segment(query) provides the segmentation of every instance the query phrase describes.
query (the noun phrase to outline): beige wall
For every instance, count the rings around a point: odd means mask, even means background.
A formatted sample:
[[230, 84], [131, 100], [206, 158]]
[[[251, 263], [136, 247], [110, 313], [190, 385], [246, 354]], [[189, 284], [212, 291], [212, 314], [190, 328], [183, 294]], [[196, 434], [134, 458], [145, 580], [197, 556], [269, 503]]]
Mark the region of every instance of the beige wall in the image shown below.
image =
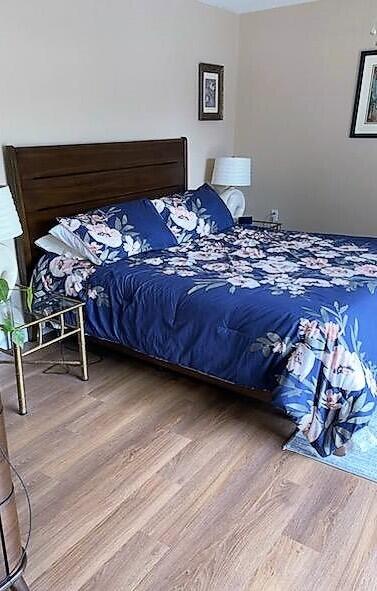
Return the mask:
[[[190, 0], [0, 0], [0, 143], [21, 145], [160, 138], [186, 135], [190, 142], [190, 183], [195, 186], [203, 181], [207, 158], [232, 151], [234, 138], [238, 29], [239, 17]], [[224, 122], [198, 122], [197, 117], [197, 68], [200, 61], [224, 64], [226, 92], [225, 117]], [[1, 161], [0, 168], [0, 185], [6, 181]]]
[[252, 154], [255, 160], [255, 178], [248, 209], [263, 218], [272, 207], [278, 207], [282, 218], [289, 226], [311, 230], [377, 235], [377, 139], [348, 139], [352, 113], [360, 51], [374, 47], [369, 32], [377, 16], [376, 0], [319, 0], [318, 2], [246, 15], [241, 18], [240, 43], [240, 63], [236, 142], [236, 153]]
[[[312, 230], [372, 234], [377, 234], [377, 199], [375, 177], [377, 158], [377, 140], [348, 139], [360, 50], [371, 48], [370, 26], [377, 17], [375, 0], [320, 0], [312, 3], [238, 16], [189, 0], [0, 0], [0, 142], [21, 145], [141, 139], [187, 135], [190, 142], [190, 186], [203, 182], [207, 158], [233, 152], [253, 156], [255, 174], [248, 210], [263, 218], [271, 208], [278, 207], [287, 226]], [[223, 122], [198, 122], [197, 117], [197, 65], [200, 60], [225, 64], [225, 118]], [[5, 182], [5, 174], [0, 161], [0, 185]]]

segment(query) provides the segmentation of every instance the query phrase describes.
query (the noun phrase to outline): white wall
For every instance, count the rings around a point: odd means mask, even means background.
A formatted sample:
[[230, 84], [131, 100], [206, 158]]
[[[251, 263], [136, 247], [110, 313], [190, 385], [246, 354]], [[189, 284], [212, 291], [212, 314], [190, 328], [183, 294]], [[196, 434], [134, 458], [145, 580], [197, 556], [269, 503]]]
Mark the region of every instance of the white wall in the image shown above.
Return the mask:
[[240, 40], [240, 63], [236, 142], [236, 153], [254, 156], [255, 177], [248, 209], [263, 218], [271, 208], [278, 207], [282, 217], [288, 226], [310, 230], [377, 235], [377, 186], [376, 182], [377, 150], [377, 139], [348, 139], [354, 102], [357, 74], [361, 49], [373, 49], [373, 42], [369, 34], [372, 24], [377, 19], [376, 0], [320, 0], [313, 3], [245, 15], [241, 17]]
[[[238, 28], [239, 21], [236, 15], [203, 5], [195, 0], [0, 0], [0, 144], [24, 145], [163, 138], [187, 135], [190, 145], [190, 185], [198, 185], [203, 181], [207, 158], [233, 151], [235, 116]], [[223, 122], [199, 122], [197, 118], [197, 68], [200, 61], [225, 64], [225, 117]], [[0, 162], [0, 185], [5, 183], [5, 172]]]

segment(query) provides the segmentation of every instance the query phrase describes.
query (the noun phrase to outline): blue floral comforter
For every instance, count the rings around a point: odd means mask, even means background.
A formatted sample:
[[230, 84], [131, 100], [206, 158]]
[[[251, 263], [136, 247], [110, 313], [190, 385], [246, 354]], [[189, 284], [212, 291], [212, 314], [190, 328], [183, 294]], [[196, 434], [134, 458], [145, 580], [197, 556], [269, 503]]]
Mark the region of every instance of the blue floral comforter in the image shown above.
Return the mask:
[[106, 266], [95, 267], [90, 262], [48, 254], [42, 257], [34, 273], [34, 285], [37, 306], [51, 290], [86, 300], [86, 330], [89, 335], [123, 344], [151, 356], [216, 376], [235, 384], [272, 391], [274, 405], [285, 412], [299, 427], [322, 457], [328, 455], [348, 441], [355, 432], [368, 424], [376, 405], [377, 239], [254, 230], [237, 226], [227, 231], [161, 251], [149, 252]]

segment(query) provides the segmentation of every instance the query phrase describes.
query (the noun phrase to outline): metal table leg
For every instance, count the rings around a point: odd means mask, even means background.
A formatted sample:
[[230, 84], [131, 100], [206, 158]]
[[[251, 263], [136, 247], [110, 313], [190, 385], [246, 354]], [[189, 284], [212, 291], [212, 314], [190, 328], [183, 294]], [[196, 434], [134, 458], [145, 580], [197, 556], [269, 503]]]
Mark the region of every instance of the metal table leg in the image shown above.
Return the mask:
[[80, 358], [82, 374], [82, 381], [88, 381], [88, 367], [86, 345], [85, 339], [84, 322], [84, 318], [83, 307], [80, 307], [78, 310], [79, 330], [78, 337], [78, 342], [80, 354]]
[[26, 415], [27, 411], [24, 377], [23, 369], [22, 354], [21, 348], [17, 345], [13, 344], [14, 359], [15, 367], [16, 379], [18, 399], [18, 411], [20, 415]]

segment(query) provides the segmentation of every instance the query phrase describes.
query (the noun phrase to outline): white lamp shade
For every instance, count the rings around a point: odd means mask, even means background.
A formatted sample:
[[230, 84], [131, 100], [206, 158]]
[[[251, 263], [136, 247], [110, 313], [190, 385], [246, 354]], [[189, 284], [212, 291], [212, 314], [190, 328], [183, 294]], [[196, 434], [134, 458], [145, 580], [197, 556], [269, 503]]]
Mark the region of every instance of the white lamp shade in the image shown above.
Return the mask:
[[21, 235], [22, 233], [22, 229], [16, 208], [9, 187], [5, 186], [6, 187], [0, 187], [0, 241], [6, 241]]
[[219, 157], [221, 158], [216, 158], [212, 178], [212, 184], [216, 185], [231, 186], [250, 186], [251, 182], [251, 158], [231, 157]]

